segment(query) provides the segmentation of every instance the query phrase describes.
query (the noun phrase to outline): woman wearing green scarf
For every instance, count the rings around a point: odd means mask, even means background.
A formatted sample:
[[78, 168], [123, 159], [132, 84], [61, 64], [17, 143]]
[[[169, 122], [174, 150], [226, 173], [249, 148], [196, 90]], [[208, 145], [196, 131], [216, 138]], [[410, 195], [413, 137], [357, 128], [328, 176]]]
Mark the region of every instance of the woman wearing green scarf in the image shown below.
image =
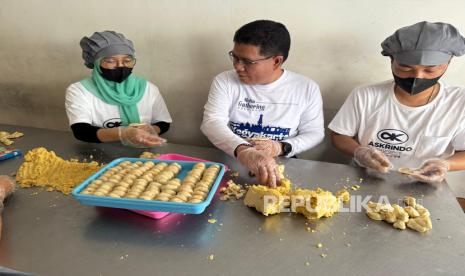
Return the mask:
[[137, 147], [150, 147], [162, 144], [165, 140], [158, 136], [168, 130], [172, 120], [162, 97], [157, 87], [144, 79], [133, 75], [132, 71], [136, 63], [134, 46], [132, 42], [119, 33], [111, 31], [95, 32], [92, 36], [82, 38], [80, 44], [83, 51], [82, 56], [88, 68], [93, 69], [91, 76], [69, 86], [66, 92], [66, 109], [71, 128], [75, 137], [80, 140], [87, 142], [107, 142], [120, 141], [125, 145]]

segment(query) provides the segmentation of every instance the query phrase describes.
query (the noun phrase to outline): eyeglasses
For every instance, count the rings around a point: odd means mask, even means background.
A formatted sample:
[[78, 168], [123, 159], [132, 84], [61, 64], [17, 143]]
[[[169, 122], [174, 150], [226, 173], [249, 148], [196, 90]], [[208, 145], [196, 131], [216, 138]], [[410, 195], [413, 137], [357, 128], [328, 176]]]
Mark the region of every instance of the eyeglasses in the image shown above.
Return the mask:
[[105, 66], [106, 67], [110, 69], [113, 69], [119, 66], [120, 62], [121, 63], [126, 67], [131, 68], [135, 66], [136, 62], [136, 58], [130, 56], [121, 59], [113, 58], [104, 58], [103, 57], [102, 62]]
[[245, 59], [237, 57], [231, 50], [228, 54], [233, 64], [237, 64], [239, 63], [244, 65], [245, 66], [251, 66], [260, 62], [271, 58], [275, 56], [271, 56], [255, 60]]

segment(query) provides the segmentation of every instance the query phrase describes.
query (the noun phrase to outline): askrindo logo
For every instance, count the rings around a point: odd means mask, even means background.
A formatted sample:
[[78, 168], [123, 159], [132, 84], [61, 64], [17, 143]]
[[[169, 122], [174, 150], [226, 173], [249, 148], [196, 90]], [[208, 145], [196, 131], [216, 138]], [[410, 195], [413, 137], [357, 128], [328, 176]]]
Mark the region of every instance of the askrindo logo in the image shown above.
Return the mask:
[[393, 145], [397, 145], [406, 143], [409, 139], [409, 136], [404, 131], [393, 129], [384, 129], [380, 131], [379, 131], [377, 135], [378, 139], [385, 143]]
[[109, 119], [104, 122], [103, 125], [104, 128], [113, 128], [120, 127], [121, 125], [121, 119], [119, 118], [111, 118], [113, 119]]

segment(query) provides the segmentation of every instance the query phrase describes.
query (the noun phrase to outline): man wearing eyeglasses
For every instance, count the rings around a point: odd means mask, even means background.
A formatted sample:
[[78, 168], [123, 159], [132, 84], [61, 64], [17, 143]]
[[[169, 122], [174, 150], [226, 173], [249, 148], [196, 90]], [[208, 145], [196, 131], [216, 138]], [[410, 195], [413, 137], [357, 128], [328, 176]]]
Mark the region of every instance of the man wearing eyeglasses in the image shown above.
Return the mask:
[[266, 20], [258, 20], [242, 26], [234, 35], [234, 47], [229, 53], [234, 69], [217, 75], [213, 81], [205, 108], [201, 129], [213, 144], [228, 154], [237, 157], [238, 161], [256, 175], [261, 184], [275, 187], [279, 180], [279, 176], [274, 158], [278, 156], [290, 157], [309, 149], [321, 142], [324, 136], [324, 127], [321, 95], [318, 85], [312, 80], [306, 77], [281, 68], [288, 56], [290, 45], [290, 34], [282, 23]]

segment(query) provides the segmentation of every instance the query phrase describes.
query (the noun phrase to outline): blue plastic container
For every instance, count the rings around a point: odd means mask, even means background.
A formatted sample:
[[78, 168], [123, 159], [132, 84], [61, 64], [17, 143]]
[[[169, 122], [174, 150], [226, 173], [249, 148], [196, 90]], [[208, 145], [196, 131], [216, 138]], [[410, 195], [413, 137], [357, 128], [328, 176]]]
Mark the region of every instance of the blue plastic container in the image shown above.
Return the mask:
[[109, 169], [116, 166], [123, 161], [128, 161], [132, 162], [143, 161], [141, 162], [151, 161], [156, 164], [159, 163], [177, 163], [181, 165], [182, 169], [176, 177], [182, 180], [197, 162], [188, 161], [166, 160], [162, 160], [139, 158], [120, 158], [113, 161], [91, 176], [73, 190], [72, 194], [81, 204], [117, 208], [140, 210], [151, 211], [170, 212], [192, 214], [201, 214], [211, 202], [225, 172], [225, 165], [213, 162], [204, 162], [208, 167], [215, 164], [219, 166], [220, 170], [216, 179], [211, 188], [207, 197], [203, 202], [194, 204], [195, 203], [162, 202], [164, 201], [136, 199], [104, 197], [106, 196], [84, 195], [79, 193], [94, 180], [98, 179], [99, 177]]

